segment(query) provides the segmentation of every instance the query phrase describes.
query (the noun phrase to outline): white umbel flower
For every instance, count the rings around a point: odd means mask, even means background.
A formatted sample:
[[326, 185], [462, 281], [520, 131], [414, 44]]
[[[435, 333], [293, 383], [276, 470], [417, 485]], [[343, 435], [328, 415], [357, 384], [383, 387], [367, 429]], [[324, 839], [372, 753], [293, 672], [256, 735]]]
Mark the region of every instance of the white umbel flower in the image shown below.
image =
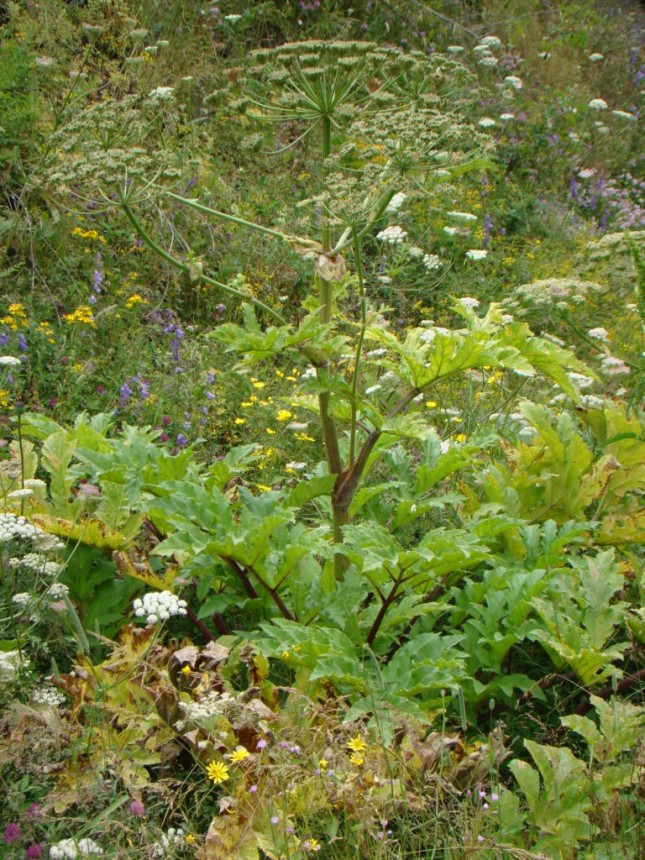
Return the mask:
[[387, 206], [385, 211], [388, 213], [395, 213], [399, 211], [405, 200], [407, 196], [404, 192], [397, 192], [392, 198]]
[[376, 237], [379, 240], [387, 244], [396, 245], [401, 243], [409, 235], [400, 226], [395, 225], [386, 228], [378, 233]]
[[595, 98], [588, 103], [588, 107], [592, 110], [604, 110], [608, 108], [608, 103], [604, 99], [600, 98]]
[[145, 594], [142, 598], [133, 600], [133, 610], [136, 617], [143, 617], [145, 616], [148, 624], [154, 624], [158, 622], [168, 620], [171, 616], [187, 615], [187, 604], [185, 600], [180, 599], [169, 591], [166, 590], [161, 592], [152, 592]]

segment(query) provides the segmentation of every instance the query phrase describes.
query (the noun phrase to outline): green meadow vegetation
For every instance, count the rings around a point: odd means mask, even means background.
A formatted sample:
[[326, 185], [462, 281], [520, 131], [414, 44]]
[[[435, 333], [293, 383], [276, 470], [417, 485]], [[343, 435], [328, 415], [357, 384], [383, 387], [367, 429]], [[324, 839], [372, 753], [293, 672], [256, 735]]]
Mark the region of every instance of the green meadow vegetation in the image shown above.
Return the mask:
[[0, 713], [0, 853], [3, 858], [151, 860], [458, 859], [642, 860], [645, 840], [645, 189], [642, 156], [645, 15], [636, 4], [489, 0], [220, 0], [20, 0], [0, 3]]

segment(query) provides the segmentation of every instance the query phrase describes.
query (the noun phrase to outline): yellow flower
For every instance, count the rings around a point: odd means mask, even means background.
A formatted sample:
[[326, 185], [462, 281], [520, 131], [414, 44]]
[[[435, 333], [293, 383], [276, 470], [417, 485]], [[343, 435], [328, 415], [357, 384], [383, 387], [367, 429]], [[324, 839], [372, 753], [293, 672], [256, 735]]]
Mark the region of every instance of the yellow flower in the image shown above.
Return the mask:
[[192, 834], [187, 834], [185, 838], [185, 840], [187, 844], [191, 845], [195, 843], [195, 836]]
[[246, 419], [240, 417], [236, 417], [238, 418], [235, 418], [234, 423], [237, 425], [242, 425], [246, 423]]
[[366, 749], [366, 745], [362, 737], [358, 734], [347, 742], [347, 746], [352, 752], [356, 753], [360, 753]]
[[454, 438], [456, 442], [466, 442], [468, 438], [466, 434], [461, 433], [455, 435]]
[[9, 401], [9, 392], [6, 390], [0, 390], [0, 408], [3, 408], [7, 406]]
[[207, 767], [206, 772], [209, 779], [215, 784], [219, 784], [227, 780], [230, 776], [226, 763], [213, 761]]
[[142, 303], [147, 304], [147, 300], [143, 298], [140, 294], [136, 293], [131, 296], [126, 300], [125, 304], [126, 308], [130, 309], [137, 305], [137, 304]]
[[266, 433], [269, 435], [276, 435], [276, 431], [274, 429], [267, 427], [266, 429]]
[[437, 402], [432, 400], [428, 400], [425, 404], [427, 408], [436, 408], [437, 406]]
[[312, 852], [319, 852], [321, 849], [321, 844], [315, 839], [311, 838], [305, 841], [304, 846], [305, 850]]
[[322, 770], [326, 770], [328, 767], [328, 761], [324, 758], [319, 760], [319, 768]]
[[266, 485], [260, 483], [256, 483], [256, 487], [262, 491], [263, 492], [267, 492], [271, 491], [272, 488]]
[[297, 433], [296, 432], [295, 437], [297, 441], [306, 442], [314, 442], [315, 440], [314, 438], [310, 436], [305, 433]]
[[349, 760], [352, 765], [357, 766], [362, 766], [364, 763], [364, 757], [358, 753], [353, 753]]
[[183, 666], [181, 670], [181, 673], [186, 676], [190, 675], [191, 673], [191, 669], [190, 665], [186, 664], [188, 665]]
[[242, 761], [250, 756], [250, 754], [247, 749], [239, 745], [234, 752], [229, 756], [231, 763], [237, 763]]
[[288, 420], [292, 417], [292, 413], [289, 410], [283, 409], [278, 412], [277, 416], [277, 420], [283, 422]]
[[252, 383], [253, 387], [260, 390], [261, 389], [265, 387], [265, 383], [260, 381], [256, 379], [252, 379]]

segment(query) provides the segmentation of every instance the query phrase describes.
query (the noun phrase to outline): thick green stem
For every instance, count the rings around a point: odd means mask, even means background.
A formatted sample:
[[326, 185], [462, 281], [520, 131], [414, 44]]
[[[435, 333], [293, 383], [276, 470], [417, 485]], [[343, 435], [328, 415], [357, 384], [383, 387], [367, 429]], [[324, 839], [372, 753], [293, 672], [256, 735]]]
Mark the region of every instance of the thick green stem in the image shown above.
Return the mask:
[[354, 250], [360, 298], [361, 323], [355, 356], [351, 392], [351, 416], [350, 439], [349, 468], [354, 464], [357, 421], [357, 413], [356, 398], [360, 369], [361, 355], [367, 324], [366, 301], [365, 291], [362, 268], [362, 260], [359, 237], [354, 228], [353, 232], [354, 242]]
[[[136, 231], [140, 234], [143, 241], [148, 247], [173, 266], [191, 276], [193, 271], [189, 265], [174, 257], [156, 243], [138, 220], [125, 199], [120, 201], [126, 215]], [[247, 301], [265, 312], [282, 325], [287, 325], [287, 321], [275, 310], [256, 298], [232, 287], [219, 282], [212, 278], [200, 273], [197, 277], [201, 281], [226, 293], [235, 296], [243, 301]]]
[[287, 234], [281, 232], [255, 223], [241, 218], [206, 206], [193, 199], [183, 197], [172, 192], [166, 192], [167, 196], [192, 208], [207, 214], [215, 215], [218, 219], [230, 222], [286, 241], [293, 241], [295, 237], [292, 237]]

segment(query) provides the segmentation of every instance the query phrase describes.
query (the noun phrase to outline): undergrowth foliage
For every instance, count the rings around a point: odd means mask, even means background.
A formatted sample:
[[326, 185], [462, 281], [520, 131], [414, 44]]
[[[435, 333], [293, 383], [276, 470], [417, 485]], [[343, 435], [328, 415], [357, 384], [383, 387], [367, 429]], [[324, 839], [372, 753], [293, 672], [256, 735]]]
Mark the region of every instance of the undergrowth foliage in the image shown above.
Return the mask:
[[375, 857], [637, 858], [642, 848], [645, 705], [643, 341], [645, 236], [638, 194], [635, 132], [643, 71], [633, 50], [623, 69], [616, 58], [633, 36], [583, 3], [584, 30], [570, 13], [520, 4], [548, 51], [496, 3], [444, 5], [322, 3], [169, 5], [41, 0], [46, 26], [35, 28], [26, 4], [13, 4], [0, 32], [0, 281], [7, 296], [0, 308], [0, 773], [6, 797], [2, 827], [6, 857], [235, 858]]

